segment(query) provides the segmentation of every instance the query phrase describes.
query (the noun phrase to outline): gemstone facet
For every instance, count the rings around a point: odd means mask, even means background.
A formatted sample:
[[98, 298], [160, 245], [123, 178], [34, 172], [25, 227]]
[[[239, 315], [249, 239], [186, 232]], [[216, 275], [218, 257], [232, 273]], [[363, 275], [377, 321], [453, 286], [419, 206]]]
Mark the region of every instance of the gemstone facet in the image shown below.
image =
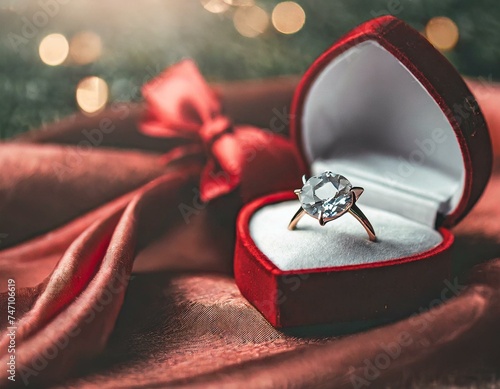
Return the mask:
[[349, 209], [353, 203], [352, 184], [343, 176], [328, 171], [317, 176], [313, 176], [307, 180], [298, 195], [302, 207], [307, 214], [318, 219], [322, 216], [324, 220], [331, 220], [341, 215]]

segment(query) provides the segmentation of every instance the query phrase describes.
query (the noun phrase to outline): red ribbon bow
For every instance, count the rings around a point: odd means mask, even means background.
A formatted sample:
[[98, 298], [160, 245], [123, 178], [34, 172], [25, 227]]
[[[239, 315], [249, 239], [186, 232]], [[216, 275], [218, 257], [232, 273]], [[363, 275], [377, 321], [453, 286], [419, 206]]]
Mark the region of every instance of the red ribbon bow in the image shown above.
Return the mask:
[[143, 94], [148, 105], [148, 114], [140, 125], [141, 131], [149, 136], [170, 138], [182, 144], [165, 155], [165, 161], [172, 162], [192, 157], [204, 159], [204, 165], [201, 169], [200, 186], [200, 196], [202, 201], [208, 201], [228, 193], [241, 185], [246, 187], [241, 189], [243, 199], [247, 200], [270, 190], [288, 189], [294, 185], [300, 171], [293, 147], [289, 141], [282, 137], [267, 131], [250, 126], [233, 126], [231, 120], [221, 113], [221, 105], [215, 94], [206, 83], [193, 62], [187, 60], [171, 67], [158, 77], [143, 87]]

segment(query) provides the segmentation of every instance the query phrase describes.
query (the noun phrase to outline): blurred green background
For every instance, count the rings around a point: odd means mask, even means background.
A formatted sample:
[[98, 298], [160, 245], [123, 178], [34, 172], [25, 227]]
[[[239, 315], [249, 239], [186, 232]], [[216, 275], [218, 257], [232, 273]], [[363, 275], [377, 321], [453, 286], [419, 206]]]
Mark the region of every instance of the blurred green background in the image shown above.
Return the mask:
[[[496, 0], [467, 1], [459, 0], [297, 0], [305, 15], [305, 24], [295, 33], [287, 34], [277, 31], [283, 25], [290, 30], [301, 26], [299, 8], [282, 8], [290, 13], [272, 14], [279, 1], [237, 0], [147, 0], [133, 2], [120, 0], [94, 1], [68, 0], [0, 0], [0, 137], [4, 138], [53, 121], [82, 109], [82, 104], [78, 104], [76, 93], [79, 82], [87, 76], [97, 76], [104, 80], [109, 90], [107, 101], [140, 101], [140, 86], [170, 65], [187, 56], [195, 59], [207, 80], [233, 80], [302, 73], [316, 57], [344, 33], [358, 24], [375, 16], [392, 14], [408, 22], [414, 27], [430, 38], [434, 34], [444, 53], [463, 74], [486, 81], [500, 80], [500, 3]], [[69, 54], [60, 65], [50, 66], [43, 62], [42, 56], [58, 56], [57, 48], [45, 47], [47, 53], [40, 55], [41, 43], [46, 36], [56, 33], [67, 38]], [[85, 95], [85, 89], [81, 98], [92, 98], [92, 90]]]

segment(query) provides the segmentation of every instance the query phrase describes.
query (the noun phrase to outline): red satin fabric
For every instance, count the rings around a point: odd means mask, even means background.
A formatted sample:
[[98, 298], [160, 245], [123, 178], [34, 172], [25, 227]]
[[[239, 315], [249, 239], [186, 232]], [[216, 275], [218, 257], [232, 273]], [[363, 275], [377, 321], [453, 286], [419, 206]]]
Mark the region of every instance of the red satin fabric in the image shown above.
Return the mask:
[[[457, 247], [454, 257], [459, 273], [467, 274], [466, 289], [437, 308], [391, 325], [341, 338], [310, 332], [306, 338], [273, 329], [239, 293], [230, 274], [236, 213], [244, 199], [281, 189], [266, 185], [278, 182], [281, 187], [296, 185], [285, 177], [301, 175], [289, 142], [277, 136], [245, 167], [235, 190], [204, 205], [197, 196], [204, 161], [212, 160], [218, 170], [217, 151], [205, 150], [205, 154], [188, 153], [165, 164], [165, 153], [179, 146], [204, 143], [197, 140], [160, 139], [141, 135], [134, 124], [143, 112], [141, 107], [119, 107], [93, 119], [76, 116], [45, 130], [0, 145], [0, 164], [15, 166], [0, 173], [0, 233], [4, 233], [0, 255], [0, 289], [5, 291], [8, 277], [17, 280], [17, 384], [23, 387], [22, 369], [30, 387], [40, 387], [50, 381], [73, 387], [246, 387], [352, 387], [357, 377], [372, 387], [457, 374], [457, 369], [468, 368], [458, 379], [478, 371], [488, 374], [500, 363], [497, 331], [500, 320], [500, 261], [492, 259], [500, 256], [498, 195], [500, 188], [498, 169], [479, 204], [455, 231]], [[96, 148], [78, 151], [80, 163], [67, 164], [82, 136], [82, 130], [96, 127], [102, 118], [110, 118], [117, 127]], [[489, 85], [489, 93], [477, 95], [495, 137], [500, 132], [497, 107], [500, 91]], [[12, 386], [5, 379], [6, 296], [0, 296], [1, 354], [0, 386]], [[382, 363], [388, 346], [406, 339], [396, 358], [389, 356], [390, 364], [369, 374], [365, 364]], [[254, 131], [234, 130], [222, 134], [219, 139], [241, 132], [236, 138], [252, 141]], [[186, 224], [178, 204], [199, 206]], [[58, 163], [68, 167], [67, 174], [59, 178], [52, 166]], [[487, 261], [469, 273], [463, 273], [472, 264]], [[276, 93], [268, 84], [262, 90], [266, 96]], [[132, 148], [136, 151], [109, 149], [108, 146]], [[267, 181], [268, 174], [284, 180]], [[166, 100], [178, 93], [168, 90]], [[122, 116], [122, 108], [130, 112]]]
[[[175, 246], [201, 246], [184, 251], [182, 260], [148, 260], [148, 250], [143, 250], [143, 267], [229, 271], [232, 253], [234, 217], [242, 203], [264, 192], [294, 187], [301, 172], [292, 145], [288, 140], [270, 132], [249, 126], [233, 127], [228, 118], [220, 114], [219, 102], [191, 62], [186, 61], [175, 66], [143, 88], [148, 108], [140, 128], [149, 136], [169, 137], [174, 146], [161, 155], [140, 155], [128, 152], [62, 149], [51, 146], [38, 147], [4, 144], [4, 161], [22, 157], [33, 148], [32, 160], [13, 175], [8, 175], [3, 190], [8, 196], [2, 207], [11, 211], [6, 218], [15, 225], [4, 224], [10, 229], [10, 242], [14, 243], [45, 230], [50, 231], [0, 252], [1, 284], [4, 291], [10, 278], [16, 281], [16, 355], [18, 382], [34, 384], [51, 381], [72, 371], [77, 364], [102, 351], [112, 331], [122, 304], [134, 260], [138, 253], [163, 235], [163, 245], [175, 236]], [[41, 186], [40, 192], [31, 193], [31, 201], [50, 204], [35, 215], [37, 220], [23, 231], [21, 226], [34, 216], [21, 207], [31, 207], [24, 184], [34, 191]], [[5, 331], [0, 339], [1, 362], [4, 367], [9, 356], [6, 352], [11, 337]], [[68, 166], [65, 153], [73, 153], [81, 162]], [[1, 294], [1, 309], [6, 312], [7, 294]], [[0, 382], [6, 383], [7, 371], [0, 371]], [[7, 327], [7, 315], [2, 315], [2, 328]], [[215, 263], [223, 253], [227, 263]], [[48, 199], [55, 191], [59, 202]], [[71, 220], [72, 212], [84, 214]], [[168, 255], [168, 250], [156, 249], [163, 255]], [[96, 192], [85, 199], [86, 192]], [[90, 177], [94, 169], [100, 172]], [[197, 257], [189, 262], [189, 255]], [[110, 169], [106, 175], [102, 168]]]

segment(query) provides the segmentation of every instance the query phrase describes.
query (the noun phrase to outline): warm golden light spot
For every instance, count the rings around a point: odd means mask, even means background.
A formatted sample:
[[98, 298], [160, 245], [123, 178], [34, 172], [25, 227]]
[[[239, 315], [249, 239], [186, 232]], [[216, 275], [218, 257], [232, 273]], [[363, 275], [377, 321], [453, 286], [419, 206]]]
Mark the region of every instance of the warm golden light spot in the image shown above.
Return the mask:
[[425, 34], [430, 43], [434, 45], [437, 49], [441, 50], [446, 51], [453, 49], [457, 43], [459, 38], [459, 30], [456, 24], [450, 19], [446, 17], [433, 17], [427, 24], [425, 30]]
[[105, 81], [99, 77], [91, 76], [80, 81], [77, 87], [76, 96], [77, 103], [81, 110], [87, 113], [94, 113], [100, 111], [104, 107], [108, 100], [108, 87]]
[[63, 35], [59, 34], [50, 34], [44, 38], [40, 43], [39, 48], [39, 55], [42, 61], [46, 64], [51, 66], [55, 66], [59, 65], [64, 62], [68, 55], [69, 49], [69, 45], [67, 39]]
[[229, 7], [228, 3], [222, 0], [201, 0], [201, 3], [206, 10], [212, 13], [222, 13], [226, 11]]
[[267, 28], [269, 24], [269, 18], [267, 13], [262, 8], [255, 6], [249, 7], [242, 7], [237, 9], [234, 16], [233, 22], [236, 29], [240, 34], [246, 37], [255, 37], [263, 33]]
[[102, 52], [102, 44], [100, 36], [90, 31], [84, 31], [77, 34], [71, 39], [69, 49], [69, 54], [72, 61], [77, 64], [82, 65], [88, 64], [94, 62], [101, 56]]
[[290, 1], [285, 1], [277, 4], [272, 13], [272, 23], [276, 30], [284, 34], [292, 34], [298, 32], [304, 25], [306, 16], [304, 11], [302, 7], [298, 4], [294, 2]]
[[232, 6], [239, 6], [237, 7], [246, 6], [252, 6], [256, 3], [255, 2], [254, 0], [224, 0], [226, 3]]

